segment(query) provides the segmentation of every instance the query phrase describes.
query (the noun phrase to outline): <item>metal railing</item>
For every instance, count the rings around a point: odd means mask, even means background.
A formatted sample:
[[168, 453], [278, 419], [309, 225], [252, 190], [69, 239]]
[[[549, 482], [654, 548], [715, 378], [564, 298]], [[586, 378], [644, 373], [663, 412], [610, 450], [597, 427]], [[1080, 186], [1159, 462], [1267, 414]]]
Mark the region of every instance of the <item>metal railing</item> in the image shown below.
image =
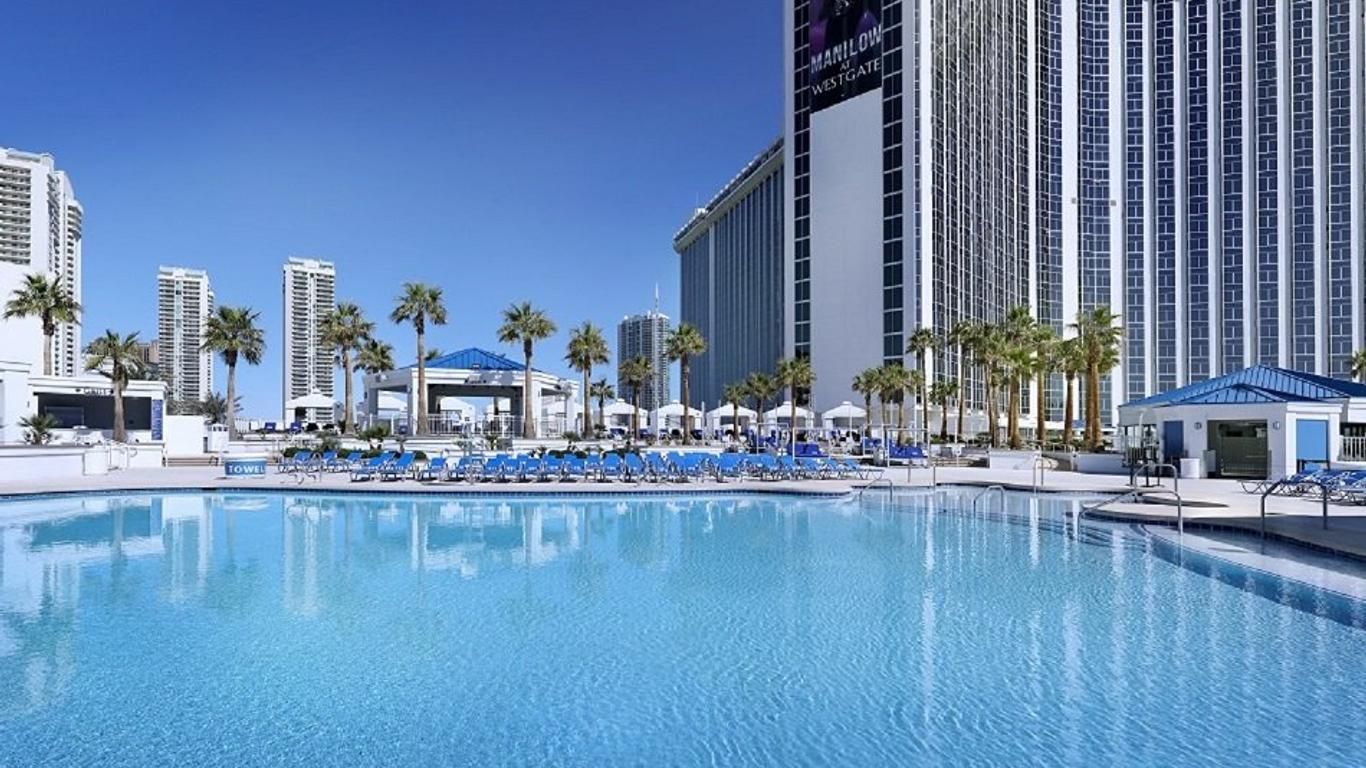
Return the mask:
[[[1137, 474], [1141, 471], [1145, 474], [1145, 480], [1151, 478], [1151, 470], [1169, 469], [1172, 471], [1173, 487], [1175, 491], [1179, 492], [1179, 484], [1180, 474], [1178, 466], [1168, 463], [1150, 463], [1131, 465], [1129, 483], [1130, 487], [1136, 487]], [[1161, 476], [1158, 476], [1159, 481], [1158, 486], [1161, 486], [1160, 480]]]
[[1322, 507], [1322, 527], [1326, 530], [1328, 526], [1330, 488], [1324, 483], [1317, 480], [1304, 480], [1292, 481], [1288, 478], [1282, 478], [1271, 485], [1261, 494], [1260, 505], [1260, 534], [1264, 538], [1266, 534], [1266, 527], [1267, 513], [1266, 504], [1267, 498], [1280, 488], [1289, 484], [1300, 485], [1313, 485], [1318, 487], [1320, 491]]
[[1037, 494], [1041, 488], [1045, 486], [1045, 479], [1044, 475], [1046, 462], [1050, 460], [1045, 457], [1040, 455], [1035, 457], [1031, 465], [1031, 482], [1033, 486], [1033, 493]]
[[1079, 519], [1087, 514], [1096, 512], [1109, 505], [1118, 503], [1126, 499], [1141, 503], [1144, 495], [1169, 494], [1176, 497], [1178, 534], [1184, 534], [1184, 503], [1179, 491], [1161, 486], [1155, 486], [1146, 488], [1134, 488], [1116, 496], [1089, 507], [1082, 507], [1077, 514]]
[[1345, 435], [1341, 437], [1341, 444], [1339, 454], [1339, 460], [1346, 461], [1366, 461], [1366, 436], [1349, 436]]
[[860, 488], [857, 498], [862, 498], [863, 494], [868, 490], [875, 487], [886, 487], [890, 496], [895, 487], [893, 481], [887, 478], [878, 478], [868, 482]]
[[1005, 512], [1007, 505], [1007, 497], [1005, 488], [1000, 485], [991, 485], [974, 496], [972, 500], [972, 507], [974, 515], [978, 512], [978, 502], [984, 497], [993, 492], [998, 492], [1001, 498], [1002, 512]]

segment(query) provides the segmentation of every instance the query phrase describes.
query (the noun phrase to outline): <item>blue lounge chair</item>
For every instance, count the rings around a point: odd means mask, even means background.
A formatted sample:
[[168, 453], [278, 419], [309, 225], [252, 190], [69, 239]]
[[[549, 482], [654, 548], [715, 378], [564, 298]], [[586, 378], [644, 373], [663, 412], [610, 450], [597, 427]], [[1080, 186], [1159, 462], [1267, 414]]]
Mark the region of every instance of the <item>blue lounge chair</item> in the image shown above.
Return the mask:
[[549, 455], [541, 458], [538, 476], [539, 481], [559, 481], [563, 479], [564, 473], [564, 467], [562, 459]]
[[373, 458], [368, 462], [352, 468], [350, 474], [351, 482], [367, 480], [376, 475], [393, 457], [393, 453], [385, 452]]
[[428, 462], [425, 466], [417, 470], [413, 473], [414, 479], [421, 481], [441, 481], [447, 479], [447, 461], [445, 457], [435, 457]]
[[619, 454], [612, 453], [604, 455], [601, 465], [601, 479], [605, 481], [609, 480], [622, 479], [627, 477], [626, 465]]
[[676, 475], [672, 467], [662, 454], [652, 452], [645, 454], [645, 471], [647, 476], [655, 482], [666, 482], [674, 479]]
[[738, 453], [722, 453], [717, 458], [714, 465], [714, 475], [718, 481], [733, 480], [742, 480], [746, 478], [748, 458], [746, 455]]
[[627, 453], [623, 458], [626, 479], [635, 482], [642, 482], [649, 478], [650, 473], [649, 470], [638, 454]]
[[356, 466], [360, 463], [362, 454], [358, 451], [352, 451], [345, 457], [334, 457], [333, 460], [324, 465], [324, 470], [331, 472], [345, 472]]
[[277, 468], [279, 473], [293, 473], [306, 469], [312, 460], [313, 454], [307, 451], [302, 451], [294, 454], [291, 458], [283, 458]]
[[416, 453], [406, 452], [396, 459], [383, 465], [378, 472], [381, 481], [395, 481], [409, 477], [413, 470], [413, 464], [416, 458]]

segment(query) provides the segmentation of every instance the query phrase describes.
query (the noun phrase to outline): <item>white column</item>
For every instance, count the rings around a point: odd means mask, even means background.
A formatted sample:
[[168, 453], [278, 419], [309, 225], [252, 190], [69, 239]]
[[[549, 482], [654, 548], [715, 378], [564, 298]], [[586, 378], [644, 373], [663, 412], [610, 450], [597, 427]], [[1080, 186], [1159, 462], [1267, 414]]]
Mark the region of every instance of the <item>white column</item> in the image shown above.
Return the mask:
[[1256, 0], [1243, 0], [1242, 52], [1243, 56], [1243, 89], [1242, 100], [1244, 120], [1243, 159], [1243, 213], [1244, 217], [1243, 262], [1243, 367], [1249, 366], [1257, 359], [1258, 333], [1257, 277], [1256, 264], [1258, 253], [1257, 193], [1258, 187], [1257, 166], [1256, 57]]
[[1311, 7], [1313, 32], [1313, 158], [1314, 174], [1313, 207], [1315, 220], [1314, 241], [1314, 300], [1316, 337], [1315, 350], [1315, 372], [1324, 375], [1329, 374], [1328, 355], [1331, 311], [1328, 306], [1327, 277], [1328, 200], [1327, 189], [1329, 183], [1327, 141], [1326, 13], [1323, 5], [1316, 3]]
[[1188, 180], [1187, 165], [1188, 143], [1187, 90], [1187, 25], [1185, 0], [1181, 0], [1173, 5], [1173, 103], [1175, 222], [1174, 238], [1175, 258], [1175, 311], [1176, 385], [1182, 386], [1188, 383], [1188, 273], [1189, 267], [1188, 216]]
[[1366, 340], [1366, 297], [1363, 293], [1363, 260], [1366, 256], [1366, 7], [1366, 0], [1352, 0], [1350, 28], [1351, 82], [1351, 195], [1352, 215], [1351, 232], [1352, 274], [1353, 350], [1361, 349]]
[[1292, 285], [1293, 226], [1292, 119], [1292, 100], [1290, 12], [1290, 0], [1277, 0], [1276, 7], [1277, 24], [1276, 42], [1277, 98], [1277, 118], [1278, 218], [1277, 251], [1279, 283], [1277, 293], [1278, 302], [1279, 338], [1276, 363], [1283, 368], [1289, 366], [1293, 340], [1293, 328], [1290, 297]]
[[1072, 322], [1080, 308], [1079, 211], [1080, 109], [1080, 55], [1078, 35], [1079, 8], [1077, 0], [1062, 0], [1060, 8], [1062, 23], [1061, 58], [1062, 97], [1062, 193], [1060, 202], [1062, 219], [1061, 250], [1062, 284], [1061, 311], [1065, 322]]

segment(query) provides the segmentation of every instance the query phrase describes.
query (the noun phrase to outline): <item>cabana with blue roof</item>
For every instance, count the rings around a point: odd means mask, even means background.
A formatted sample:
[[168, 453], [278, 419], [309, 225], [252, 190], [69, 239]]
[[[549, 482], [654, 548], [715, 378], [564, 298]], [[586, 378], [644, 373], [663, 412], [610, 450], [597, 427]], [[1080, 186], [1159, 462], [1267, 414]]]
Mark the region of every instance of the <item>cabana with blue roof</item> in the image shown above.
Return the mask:
[[[520, 435], [524, 374], [524, 364], [493, 352], [472, 347], [438, 357], [426, 363], [427, 419], [432, 435], [481, 432], [491, 425], [463, 417], [455, 421], [439, 409], [442, 398], [459, 398], [465, 401], [484, 398], [506, 403], [498, 418], [499, 433]], [[541, 437], [557, 437], [565, 430], [574, 429], [579, 412], [575, 382], [532, 368], [531, 409], [536, 416], [536, 436]], [[417, 370], [415, 363], [399, 369], [369, 374], [365, 377], [366, 413], [372, 417], [380, 415], [380, 392], [398, 392], [406, 396], [408, 424], [415, 422]]]
[[1250, 478], [1280, 477], [1295, 472], [1307, 463], [1338, 465], [1362, 459], [1355, 435], [1366, 427], [1366, 384], [1262, 365], [1120, 405], [1119, 426], [1129, 446], [1156, 446], [1159, 460], [1179, 466], [1181, 459], [1198, 459], [1205, 475], [1227, 477]]

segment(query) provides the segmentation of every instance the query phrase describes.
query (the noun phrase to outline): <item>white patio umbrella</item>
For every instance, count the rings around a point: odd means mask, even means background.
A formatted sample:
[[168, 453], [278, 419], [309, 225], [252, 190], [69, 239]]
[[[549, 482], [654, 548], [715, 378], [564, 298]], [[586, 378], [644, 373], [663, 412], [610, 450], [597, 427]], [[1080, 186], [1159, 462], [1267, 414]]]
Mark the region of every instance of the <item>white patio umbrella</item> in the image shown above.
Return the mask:
[[332, 398], [317, 392], [292, 399], [286, 402], [286, 410], [291, 413], [297, 409], [328, 409], [332, 408], [334, 404]]
[[757, 416], [756, 412], [752, 409], [742, 406], [737, 409], [732, 404], [724, 404], [707, 412], [707, 421], [711, 429], [720, 429], [726, 427], [737, 415], [742, 428], [753, 423]]
[[863, 426], [867, 420], [867, 412], [861, 407], [854, 405], [848, 401], [843, 401], [837, 406], [822, 413], [822, 420], [826, 429], [851, 429]]
[[[657, 409], [651, 415], [650, 422], [655, 429], [663, 429], [682, 428], [684, 407], [679, 401], [675, 400]], [[687, 409], [695, 428], [701, 428], [703, 412], [694, 407]]]

